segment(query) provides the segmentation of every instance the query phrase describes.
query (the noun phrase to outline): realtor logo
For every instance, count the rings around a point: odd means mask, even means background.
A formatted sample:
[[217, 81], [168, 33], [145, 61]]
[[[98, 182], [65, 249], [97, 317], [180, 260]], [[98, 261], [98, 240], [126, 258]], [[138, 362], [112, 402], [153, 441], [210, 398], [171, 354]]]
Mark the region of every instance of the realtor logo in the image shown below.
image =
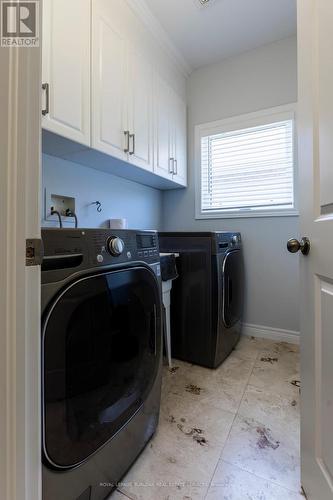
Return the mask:
[[15, 1], [1, 0], [1, 47], [8, 47], [14, 46], [21, 47], [35, 47], [39, 46], [39, 1], [35, 0]]

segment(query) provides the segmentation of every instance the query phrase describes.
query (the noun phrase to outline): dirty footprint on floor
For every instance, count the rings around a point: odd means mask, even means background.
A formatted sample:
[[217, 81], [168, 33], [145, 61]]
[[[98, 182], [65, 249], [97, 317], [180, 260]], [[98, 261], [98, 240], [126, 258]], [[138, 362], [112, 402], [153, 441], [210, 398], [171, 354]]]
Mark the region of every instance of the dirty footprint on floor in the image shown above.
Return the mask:
[[271, 448], [275, 450], [279, 447], [280, 443], [279, 441], [275, 441], [272, 437], [269, 429], [263, 426], [259, 426], [256, 430], [259, 435], [259, 440], [258, 438], [257, 444], [260, 449]]
[[209, 444], [207, 440], [204, 436], [204, 431], [201, 429], [197, 427], [191, 427], [187, 429], [184, 426], [185, 421], [186, 423], [186, 419], [182, 417], [180, 420], [181, 423], [177, 423], [177, 422], [177, 421], [173, 415], [169, 415], [167, 419], [168, 422], [172, 424], [176, 423], [178, 424], [177, 425], [178, 430], [182, 432], [185, 436], [190, 437], [197, 443], [201, 446], [205, 446]]
[[274, 357], [275, 358], [271, 357], [262, 357], [261, 360], [263, 362], [267, 362], [272, 364], [276, 362], [278, 362], [278, 358]]
[[187, 384], [185, 388], [186, 391], [192, 394], [199, 395], [200, 395], [203, 390], [203, 388], [201, 388], [196, 385], [192, 384]]
[[169, 367], [169, 371], [171, 374], [175, 374], [179, 368], [179, 366], [175, 366], [170, 368]]
[[192, 437], [194, 441], [198, 443], [199, 445], [204, 446], [208, 444], [208, 442], [204, 436], [203, 435], [203, 430], [199, 428], [191, 428], [191, 429], [187, 431], [185, 430], [183, 425], [181, 424], [177, 424], [178, 429], [184, 434], [187, 436]]

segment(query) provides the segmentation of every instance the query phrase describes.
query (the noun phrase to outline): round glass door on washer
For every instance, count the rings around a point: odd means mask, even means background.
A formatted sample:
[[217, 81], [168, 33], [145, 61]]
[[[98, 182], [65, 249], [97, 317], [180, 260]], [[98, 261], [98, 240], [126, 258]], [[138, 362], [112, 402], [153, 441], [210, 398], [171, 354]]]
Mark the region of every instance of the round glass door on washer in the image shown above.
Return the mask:
[[244, 285], [243, 280], [243, 258], [240, 250], [232, 250], [223, 255], [222, 256], [222, 268], [220, 271], [222, 275], [223, 291], [221, 298], [222, 306], [222, 318], [225, 328], [232, 328], [242, 318], [243, 306]]
[[[43, 421], [43, 494], [45, 500], [95, 500], [104, 498], [111, 492], [112, 484], [120, 479], [154, 432], [157, 424], [160, 392], [161, 344], [161, 306], [158, 255], [155, 239], [150, 240], [151, 252], [149, 264], [141, 259], [137, 236], [132, 237], [131, 231], [116, 231], [124, 243], [125, 253], [116, 257], [111, 255], [106, 244], [103, 254], [97, 241], [101, 231], [85, 231], [81, 243], [82, 262], [76, 267], [66, 268], [66, 264], [73, 266], [73, 255], [79, 255], [76, 241], [74, 250], [61, 255], [47, 255], [43, 273], [52, 280], [43, 284], [46, 297], [56, 284], [56, 290], [44, 311], [42, 329]], [[67, 230], [66, 247], [71, 243], [73, 230]], [[104, 235], [106, 243], [110, 235], [109, 231]], [[44, 246], [48, 231], [43, 234]], [[63, 231], [58, 238], [66, 239]], [[92, 261], [99, 263], [92, 267]]]

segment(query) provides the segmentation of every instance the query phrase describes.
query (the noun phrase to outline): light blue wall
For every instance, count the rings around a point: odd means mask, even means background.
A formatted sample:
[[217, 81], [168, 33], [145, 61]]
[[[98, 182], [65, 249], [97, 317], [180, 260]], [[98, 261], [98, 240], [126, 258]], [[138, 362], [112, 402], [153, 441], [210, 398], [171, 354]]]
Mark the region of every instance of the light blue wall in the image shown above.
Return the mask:
[[[292, 38], [265, 46], [211, 66], [194, 71], [189, 79], [188, 86], [189, 129], [188, 144], [189, 172], [189, 188], [184, 190], [162, 192], [124, 179], [51, 156], [43, 155], [43, 198], [51, 193], [75, 197], [80, 227], [107, 227], [109, 218], [127, 217], [130, 228], [173, 230], [226, 230], [241, 231], [244, 240], [246, 275], [246, 298], [245, 323], [295, 331], [299, 330], [298, 256], [288, 254], [285, 247], [288, 238], [299, 235], [298, 217], [195, 220], [193, 153], [194, 125], [297, 101], [297, 62], [296, 39]], [[103, 212], [98, 214], [95, 207], [89, 204], [98, 199], [103, 203]], [[43, 226], [51, 223], [43, 221]]]
[[[148, 229], [161, 229], [161, 209], [162, 195], [160, 191], [125, 179], [58, 158], [43, 154], [43, 201], [42, 226], [53, 226], [57, 224], [44, 220], [45, 208], [45, 200], [49, 198], [49, 194], [57, 194], [76, 198], [76, 210], [80, 227], [108, 227], [108, 219], [113, 218], [127, 218], [129, 228]], [[98, 213], [91, 203], [98, 200], [102, 203], [102, 212]], [[72, 223], [64, 227], [72, 227]]]
[[295, 331], [299, 331], [299, 315], [298, 256], [289, 254], [286, 250], [286, 241], [291, 237], [299, 235], [298, 217], [250, 218], [202, 220], [195, 220], [194, 154], [194, 127], [198, 124], [235, 116], [297, 101], [297, 50], [296, 37], [274, 43], [195, 71], [191, 74], [188, 84], [188, 132], [189, 186], [187, 190], [177, 190], [164, 193], [163, 208], [163, 230], [223, 230], [240, 231], [243, 237], [245, 256], [246, 278], [246, 296], [245, 323]]

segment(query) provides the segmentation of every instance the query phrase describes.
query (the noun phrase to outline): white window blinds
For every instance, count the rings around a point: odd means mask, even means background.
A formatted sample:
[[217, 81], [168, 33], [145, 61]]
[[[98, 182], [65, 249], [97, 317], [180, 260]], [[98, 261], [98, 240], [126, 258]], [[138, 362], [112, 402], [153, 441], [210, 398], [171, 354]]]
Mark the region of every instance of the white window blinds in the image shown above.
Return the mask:
[[225, 211], [292, 208], [294, 204], [294, 162], [293, 139], [293, 119], [284, 121], [201, 137], [201, 211], [207, 213], [215, 211]]

